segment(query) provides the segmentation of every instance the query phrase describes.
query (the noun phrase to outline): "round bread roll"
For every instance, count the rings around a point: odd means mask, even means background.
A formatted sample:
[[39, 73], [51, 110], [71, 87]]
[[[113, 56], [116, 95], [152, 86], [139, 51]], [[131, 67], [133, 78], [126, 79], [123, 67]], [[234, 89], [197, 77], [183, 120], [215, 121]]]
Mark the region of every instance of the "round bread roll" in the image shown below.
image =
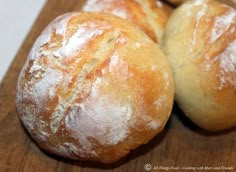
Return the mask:
[[235, 109], [236, 105], [236, 11], [232, 8], [216, 1], [206, 0], [195, 0], [187, 2], [177, 9], [170, 18], [164, 35], [163, 44], [163, 48], [173, 68], [176, 90], [176, 100], [180, 107], [191, 120], [201, 127], [205, 129], [214, 131], [227, 129], [236, 125], [236, 113]]
[[160, 43], [161, 41], [164, 29], [170, 14], [172, 10], [169, 6], [165, 4], [160, 1], [152, 0], [144, 0], [146, 1], [140, 0], [87, 0], [87, 1], [83, 8], [81, 9], [84, 11], [91, 11], [111, 13], [120, 17], [128, 20], [137, 26], [142, 30], [157, 43]]
[[126, 21], [113, 15], [98, 13], [67, 13], [55, 19], [42, 33], [36, 41], [20, 74], [17, 86], [17, 92], [16, 103], [20, 118], [30, 134], [40, 147], [47, 151], [67, 158], [99, 161], [105, 163], [115, 162], [137, 147], [146, 143], [162, 130], [168, 120], [172, 107], [174, 94], [172, 70], [165, 56], [155, 43], [143, 32]]

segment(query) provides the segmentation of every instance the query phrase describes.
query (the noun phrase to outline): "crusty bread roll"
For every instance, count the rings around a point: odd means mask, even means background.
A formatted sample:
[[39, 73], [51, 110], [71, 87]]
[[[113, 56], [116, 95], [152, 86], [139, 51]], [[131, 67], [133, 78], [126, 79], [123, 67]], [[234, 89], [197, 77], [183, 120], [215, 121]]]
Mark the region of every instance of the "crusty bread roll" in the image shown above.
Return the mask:
[[171, 64], [174, 71], [174, 75], [176, 91], [176, 100], [181, 108], [190, 119], [202, 128], [213, 131], [227, 129], [236, 125], [236, 44], [236, 11], [232, 8], [216, 1], [204, 0], [193, 0], [195, 1], [190, 1], [178, 8], [173, 13], [167, 25], [166, 32], [164, 33], [163, 48]]
[[140, 0], [87, 0], [87, 1], [83, 8], [81, 9], [84, 11], [91, 11], [111, 13], [118, 16], [128, 20], [137, 26], [141, 29], [150, 37], [157, 43], [160, 43], [162, 38], [163, 32], [168, 19], [171, 12], [171, 8], [167, 5], [158, 0], [159, 1], [153, 0], [144, 0], [146, 1]]
[[99, 161], [105, 163], [115, 162], [137, 147], [146, 143], [162, 130], [168, 119], [172, 108], [174, 92], [172, 70], [165, 56], [155, 43], [143, 32], [126, 21], [113, 15], [98, 13], [67, 13], [55, 19], [42, 33], [36, 41], [20, 74], [17, 86], [17, 92], [16, 103], [20, 118], [30, 134], [40, 147], [49, 152], [65, 157], [75, 159]]

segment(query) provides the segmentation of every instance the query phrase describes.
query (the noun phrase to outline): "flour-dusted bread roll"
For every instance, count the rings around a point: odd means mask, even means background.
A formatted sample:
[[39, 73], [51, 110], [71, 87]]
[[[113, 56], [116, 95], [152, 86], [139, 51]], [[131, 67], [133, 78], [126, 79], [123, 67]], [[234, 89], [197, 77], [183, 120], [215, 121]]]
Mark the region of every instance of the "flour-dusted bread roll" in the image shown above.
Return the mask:
[[83, 8], [81, 9], [84, 11], [93, 11], [100, 12], [111, 13], [120, 17], [128, 20], [137, 26], [145, 32], [148, 36], [152, 38], [155, 42], [160, 43], [161, 41], [164, 29], [167, 22], [170, 14], [172, 10], [169, 6], [165, 4], [158, 0], [159, 1], [153, 0], [144, 0], [146, 1], [140, 0], [87, 0], [87, 1]]
[[144, 33], [126, 21], [113, 15], [97, 13], [67, 13], [55, 19], [43, 32], [36, 41], [23, 68], [18, 81], [16, 103], [20, 118], [30, 134], [40, 147], [49, 152], [65, 157], [75, 159], [100, 161], [104, 163], [111, 163], [118, 160], [140, 145], [145, 144], [163, 129], [169, 117], [172, 108], [174, 92], [172, 70], [165, 56], [155, 43]]
[[164, 35], [163, 48], [173, 68], [176, 90], [176, 100], [181, 108], [190, 119], [202, 128], [209, 130], [221, 130], [230, 128], [236, 125], [236, 11], [232, 8], [216, 1], [204, 0], [194, 0], [187, 3], [178, 8], [173, 14], [168, 22], [166, 31]]

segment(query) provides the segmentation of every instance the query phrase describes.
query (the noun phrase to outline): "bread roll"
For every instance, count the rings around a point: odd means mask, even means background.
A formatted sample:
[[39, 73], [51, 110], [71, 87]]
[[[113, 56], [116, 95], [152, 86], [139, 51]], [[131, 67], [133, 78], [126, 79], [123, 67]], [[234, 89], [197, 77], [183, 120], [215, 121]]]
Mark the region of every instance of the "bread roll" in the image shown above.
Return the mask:
[[197, 0], [193, 1], [190, 1], [174, 11], [167, 25], [166, 31], [164, 35], [163, 48], [171, 64], [174, 71], [174, 75], [176, 90], [176, 100], [180, 107], [191, 120], [201, 127], [205, 129], [214, 131], [227, 129], [236, 125], [236, 44], [236, 11], [232, 8], [216, 1], [204, 0]]
[[82, 9], [84, 11], [91, 11], [111, 13], [120, 17], [128, 20], [137, 26], [141, 29], [150, 37], [156, 42], [159, 43], [161, 42], [163, 32], [167, 21], [171, 12], [171, 8], [167, 5], [161, 2], [161, 1], [152, 0], [148, 0], [142, 1], [144, 0], [87, 0], [87, 2]]
[[168, 119], [172, 108], [174, 92], [172, 70], [165, 56], [155, 43], [141, 31], [126, 21], [113, 15], [98, 13], [67, 13], [55, 19], [42, 33], [36, 41], [20, 74], [17, 86], [16, 106], [23, 124], [40, 147], [47, 151], [67, 158], [99, 161], [105, 163], [115, 162], [137, 147], [146, 143], [162, 130]]

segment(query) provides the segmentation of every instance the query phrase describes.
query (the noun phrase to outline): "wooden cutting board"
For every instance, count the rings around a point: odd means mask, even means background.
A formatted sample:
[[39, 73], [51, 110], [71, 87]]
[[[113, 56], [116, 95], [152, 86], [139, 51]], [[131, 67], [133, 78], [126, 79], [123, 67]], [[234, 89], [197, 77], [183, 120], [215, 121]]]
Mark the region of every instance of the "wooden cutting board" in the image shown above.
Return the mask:
[[[31, 47], [37, 37], [48, 23], [57, 16], [65, 12], [78, 10], [85, 1], [77, 0], [49, 0], [44, 7], [16, 56], [0, 86], [0, 172], [10, 171], [15, 172], [17, 171], [28, 172], [34, 171], [39, 172], [69, 171], [82, 172], [116, 171], [139, 172], [145, 171], [144, 166], [148, 169], [151, 166], [145, 164], [151, 164], [152, 171], [193, 171], [197, 167], [199, 171], [236, 171], [236, 128], [225, 132], [211, 134], [203, 131], [194, 125], [187, 119], [183, 115], [175, 104], [171, 117], [162, 133], [157, 136], [149, 143], [140, 147], [118, 162], [114, 164], [108, 165], [92, 162], [78, 162], [50, 155], [40, 150], [29, 136], [21, 124], [18, 117], [15, 106], [16, 82], [20, 71], [25, 61]], [[189, 168], [193, 170], [186, 170]]]

